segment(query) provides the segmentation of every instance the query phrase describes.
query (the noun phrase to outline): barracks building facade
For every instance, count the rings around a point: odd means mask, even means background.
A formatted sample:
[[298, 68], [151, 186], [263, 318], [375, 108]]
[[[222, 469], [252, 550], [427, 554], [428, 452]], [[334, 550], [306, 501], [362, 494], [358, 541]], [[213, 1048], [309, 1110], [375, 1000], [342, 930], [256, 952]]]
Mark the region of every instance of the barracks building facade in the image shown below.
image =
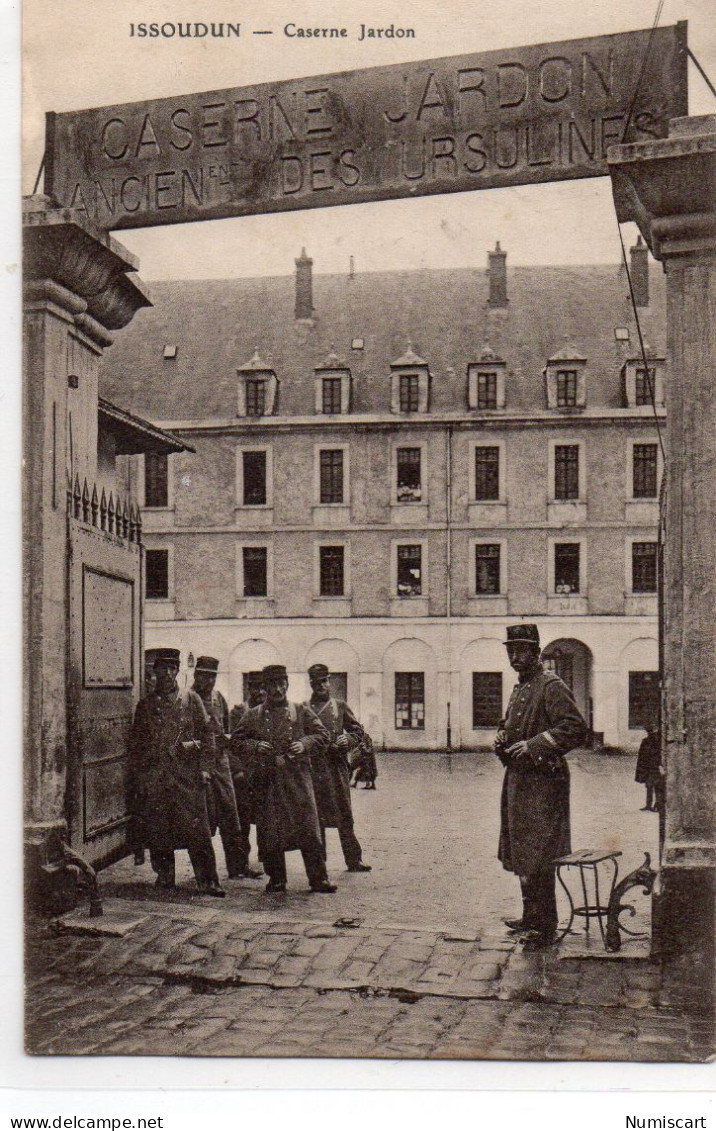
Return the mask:
[[187, 678], [197, 655], [210, 653], [221, 660], [220, 688], [232, 704], [243, 699], [247, 672], [276, 661], [288, 665], [293, 699], [308, 694], [307, 666], [322, 661], [377, 744], [390, 749], [480, 749], [489, 745], [515, 680], [502, 645], [506, 624], [522, 619], [539, 623], [547, 663], [570, 684], [597, 743], [633, 750], [658, 708], [657, 551], [666, 375], [664, 283], [640, 241], [631, 250], [631, 272], [649, 364], [643, 364], [625, 271], [615, 266], [510, 268], [498, 243], [485, 269], [372, 272], [318, 275], [304, 250], [290, 276], [154, 283], [151, 309], [140, 311], [104, 359], [103, 394], [121, 389], [124, 405], [180, 437], [196, 454], [127, 456], [122, 474], [143, 505], [146, 646], [180, 647]]

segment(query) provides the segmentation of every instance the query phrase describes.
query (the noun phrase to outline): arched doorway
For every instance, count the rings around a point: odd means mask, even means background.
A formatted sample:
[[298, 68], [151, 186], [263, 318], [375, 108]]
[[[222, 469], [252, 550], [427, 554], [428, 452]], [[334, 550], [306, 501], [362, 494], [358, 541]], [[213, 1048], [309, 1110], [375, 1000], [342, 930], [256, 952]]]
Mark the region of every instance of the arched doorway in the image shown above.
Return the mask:
[[546, 646], [542, 654], [542, 660], [546, 669], [558, 675], [570, 689], [580, 710], [588, 725], [591, 736], [593, 728], [592, 674], [592, 652], [582, 641], [571, 638], [559, 638]]

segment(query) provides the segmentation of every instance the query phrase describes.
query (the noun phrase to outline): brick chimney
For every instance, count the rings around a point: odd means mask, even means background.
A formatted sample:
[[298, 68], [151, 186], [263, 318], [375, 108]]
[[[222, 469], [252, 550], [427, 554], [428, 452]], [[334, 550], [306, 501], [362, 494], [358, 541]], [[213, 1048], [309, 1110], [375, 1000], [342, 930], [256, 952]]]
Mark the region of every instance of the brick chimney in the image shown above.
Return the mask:
[[635, 299], [637, 307], [647, 307], [649, 303], [649, 275], [648, 250], [642, 239], [641, 235], [639, 235], [635, 246], [630, 249], [630, 272]]
[[296, 270], [295, 320], [312, 320], [314, 311], [312, 297], [312, 272], [313, 260], [307, 256], [305, 248], [303, 248], [300, 257], [295, 260]]
[[506, 270], [506, 253], [502, 251], [498, 240], [494, 250], [488, 253], [489, 298], [488, 303], [491, 308], [505, 308], [508, 304]]

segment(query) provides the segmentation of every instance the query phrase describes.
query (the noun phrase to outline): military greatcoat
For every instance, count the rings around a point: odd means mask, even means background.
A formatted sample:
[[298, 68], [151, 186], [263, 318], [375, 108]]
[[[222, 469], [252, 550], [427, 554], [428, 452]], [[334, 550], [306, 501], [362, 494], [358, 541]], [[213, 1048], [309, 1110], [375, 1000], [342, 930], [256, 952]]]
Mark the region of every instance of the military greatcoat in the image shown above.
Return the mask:
[[[338, 828], [353, 823], [350, 789], [350, 771], [349, 753], [359, 745], [364, 736], [363, 728], [344, 701], [332, 698], [322, 701], [312, 698], [308, 705], [326, 729], [329, 736], [329, 744], [325, 749], [314, 752], [311, 759], [314, 787], [320, 822], [323, 827]], [[347, 750], [338, 749], [335, 741], [344, 733], [350, 742]]]
[[130, 737], [130, 760], [133, 803], [146, 846], [160, 853], [182, 848], [211, 846], [204, 785], [202, 773], [212, 770], [215, 755], [214, 738], [210, 721], [199, 696], [192, 690], [174, 692], [166, 697], [153, 692], [138, 703]]
[[528, 753], [526, 757], [508, 760], [501, 797], [501, 826], [498, 856], [504, 868], [521, 876], [531, 876], [549, 866], [554, 859], [571, 852], [570, 829], [570, 786], [569, 771], [564, 755], [585, 741], [586, 725], [567, 686], [555, 674], [547, 673], [539, 663], [516, 686], [510, 699], [505, 717], [500, 726], [505, 734], [505, 747], [522, 740], [527, 741]]
[[236, 800], [229, 761], [229, 742], [228, 738], [229, 718], [228, 705], [223, 695], [215, 687], [207, 698], [202, 698], [202, 702], [209, 717], [215, 737], [215, 755], [211, 771], [212, 779], [211, 788], [207, 794], [207, 805], [211, 832], [215, 833], [219, 820], [220, 799], [223, 797], [229, 805]]
[[[251, 767], [251, 778], [254, 790], [254, 816], [257, 830], [258, 852], [261, 861], [275, 853], [301, 849], [322, 856], [323, 848], [309, 759], [328, 745], [328, 734], [313, 712], [306, 706], [286, 702], [277, 706], [267, 703], [248, 710], [241, 719], [232, 737], [232, 743], [242, 751], [243, 757]], [[270, 743], [272, 754], [262, 756], [257, 750], [259, 742]], [[303, 744], [303, 752], [297, 756], [290, 754], [289, 747], [298, 740]]]

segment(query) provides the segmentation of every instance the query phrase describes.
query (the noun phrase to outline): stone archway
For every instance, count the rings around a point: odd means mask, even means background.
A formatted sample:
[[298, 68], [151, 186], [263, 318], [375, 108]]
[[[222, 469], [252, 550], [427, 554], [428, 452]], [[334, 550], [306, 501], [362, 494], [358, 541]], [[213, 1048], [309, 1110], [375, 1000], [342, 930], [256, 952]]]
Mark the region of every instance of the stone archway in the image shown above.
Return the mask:
[[565, 682], [572, 692], [578, 707], [587, 722], [591, 735], [593, 727], [592, 677], [593, 661], [591, 649], [582, 642], [574, 638], [558, 638], [545, 647], [542, 653], [542, 659], [546, 669], [554, 672]]

